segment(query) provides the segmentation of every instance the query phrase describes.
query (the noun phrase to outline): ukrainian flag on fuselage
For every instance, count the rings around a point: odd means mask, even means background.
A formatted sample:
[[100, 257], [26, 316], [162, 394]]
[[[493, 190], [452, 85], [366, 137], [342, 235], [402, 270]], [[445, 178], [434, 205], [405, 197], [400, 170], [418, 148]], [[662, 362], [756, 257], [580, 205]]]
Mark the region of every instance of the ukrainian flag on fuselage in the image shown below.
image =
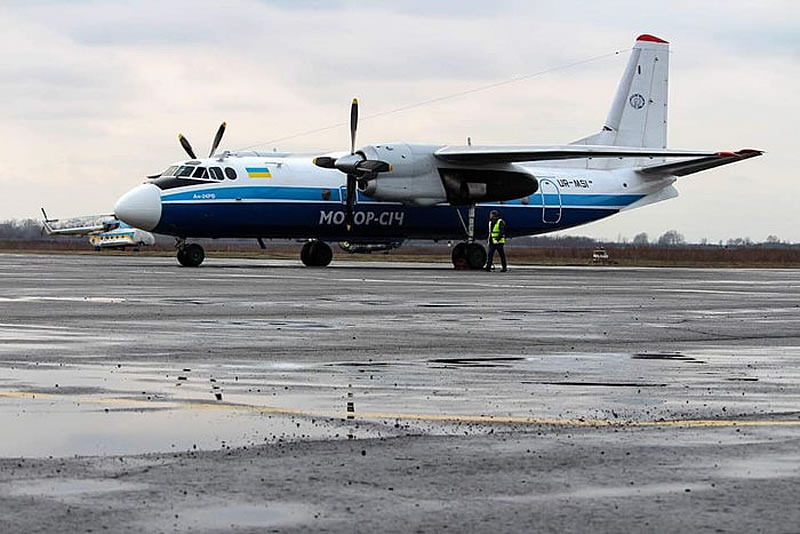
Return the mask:
[[267, 167], [245, 167], [249, 178], [253, 179], [254, 178], [271, 178], [271, 173]]

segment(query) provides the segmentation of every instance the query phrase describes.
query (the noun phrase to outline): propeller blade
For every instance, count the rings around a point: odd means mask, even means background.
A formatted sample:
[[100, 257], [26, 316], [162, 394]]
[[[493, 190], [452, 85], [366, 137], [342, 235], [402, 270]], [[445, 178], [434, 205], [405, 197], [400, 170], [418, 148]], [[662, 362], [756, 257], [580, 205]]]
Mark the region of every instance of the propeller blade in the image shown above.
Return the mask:
[[351, 105], [350, 122], [351, 146], [351, 154], [355, 154], [355, 149], [356, 135], [358, 120], [358, 99], [354, 97]]
[[362, 173], [369, 174], [386, 172], [390, 172], [392, 169], [392, 165], [386, 162], [379, 160], [364, 160], [356, 165], [356, 169]]
[[223, 122], [218, 129], [213, 142], [209, 155], [209, 157], [212, 157], [219, 146], [220, 143], [226, 128], [226, 122]]
[[314, 158], [313, 163], [317, 166], [323, 168], [332, 169], [336, 168], [335, 166], [336, 160], [335, 158], [324, 156]]
[[355, 197], [356, 193], [356, 176], [352, 174], [348, 174], [347, 177], [346, 220], [346, 225], [347, 231], [350, 231], [353, 225]]
[[181, 134], [178, 135], [179, 142], [191, 159], [197, 159], [195, 154], [190, 144], [186, 138]]

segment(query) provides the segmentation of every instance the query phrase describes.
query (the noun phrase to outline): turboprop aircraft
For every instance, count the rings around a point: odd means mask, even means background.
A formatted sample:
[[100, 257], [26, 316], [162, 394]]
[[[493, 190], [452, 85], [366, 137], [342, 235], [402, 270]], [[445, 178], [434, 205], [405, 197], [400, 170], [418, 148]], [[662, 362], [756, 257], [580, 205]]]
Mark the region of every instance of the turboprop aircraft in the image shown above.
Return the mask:
[[177, 261], [183, 266], [199, 266], [205, 258], [204, 249], [191, 238], [256, 238], [263, 247], [262, 238], [294, 238], [307, 240], [299, 256], [306, 266], [327, 266], [333, 257], [329, 242], [345, 242], [351, 247], [387, 247], [407, 239], [459, 240], [450, 253], [455, 267], [481, 268], [486, 260], [485, 248], [477, 241], [488, 236], [488, 211], [499, 208], [507, 224], [507, 237], [534, 235], [577, 226], [679, 195], [673, 184], [679, 177], [761, 155], [761, 150], [718, 151], [666, 149], [669, 42], [647, 33], [637, 38], [602, 130], [567, 145], [523, 146], [456, 146], [387, 142], [355, 148], [359, 105], [354, 98], [350, 118], [350, 152], [323, 154], [295, 154], [249, 151], [217, 151], [226, 126], [221, 124], [207, 158], [197, 158], [189, 142], [180, 134], [179, 140], [190, 159], [171, 164], [168, 169], [122, 196], [115, 205], [115, 216], [133, 226], [177, 237]]
[[154, 235], [138, 228], [133, 228], [122, 222], [112, 215], [90, 216], [72, 218], [64, 221], [49, 218], [43, 208], [41, 208], [43, 216], [43, 230], [50, 235], [88, 236], [90, 244], [98, 251], [104, 249], [125, 249], [130, 247], [136, 250], [143, 246], [153, 245], [155, 241]]

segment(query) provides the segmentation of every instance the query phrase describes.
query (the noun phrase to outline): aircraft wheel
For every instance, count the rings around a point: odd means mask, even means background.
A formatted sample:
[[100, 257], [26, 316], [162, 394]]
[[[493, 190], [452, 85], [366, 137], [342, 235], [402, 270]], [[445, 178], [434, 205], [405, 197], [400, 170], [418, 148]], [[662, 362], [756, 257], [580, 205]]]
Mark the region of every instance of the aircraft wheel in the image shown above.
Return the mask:
[[487, 259], [487, 253], [484, 247], [478, 243], [470, 243], [466, 245], [465, 252], [466, 261], [470, 269], [476, 270], [481, 269], [485, 266]]
[[468, 268], [467, 259], [466, 257], [467, 253], [467, 243], [463, 242], [458, 242], [453, 248], [451, 254], [451, 259], [453, 264], [456, 269], [464, 269]]
[[332, 260], [333, 253], [331, 248], [327, 243], [317, 240], [313, 240], [305, 244], [301, 251], [301, 260], [304, 265], [311, 267], [323, 267], [329, 265]]
[[309, 241], [304, 244], [301, 250], [300, 257], [302, 263], [306, 266], [313, 266], [311, 259], [310, 252], [311, 246], [313, 242]]
[[198, 244], [192, 243], [183, 248], [179, 248], [177, 254], [177, 258], [180, 264], [185, 267], [198, 267], [204, 261], [205, 255], [203, 247]]

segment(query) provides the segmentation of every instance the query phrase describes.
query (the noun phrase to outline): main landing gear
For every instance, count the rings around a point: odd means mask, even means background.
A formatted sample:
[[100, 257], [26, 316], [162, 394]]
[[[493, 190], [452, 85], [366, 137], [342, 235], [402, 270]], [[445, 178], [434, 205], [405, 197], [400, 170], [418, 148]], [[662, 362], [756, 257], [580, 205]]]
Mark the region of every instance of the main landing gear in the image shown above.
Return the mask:
[[301, 253], [301, 260], [303, 264], [309, 267], [324, 267], [330, 264], [333, 254], [331, 247], [325, 242], [317, 240], [311, 240], [304, 244]]
[[475, 213], [475, 204], [470, 204], [468, 224], [464, 224], [460, 211], [456, 211], [465, 229], [467, 236], [467, 240], [458, 243], [453, 247], [451, 255], [452, 263], [456, 269], [463, 269], [476, 270], [481, 269], [486, 265], [487, 255], [485, 248], [480, 244], [475, 242], [474, 237]]
[[485, 266], [487, 258], [487, 253], [483, 245], [473, 242], [459, 242], [452, 249], [451, 257], [453, 264], [456, 269], [463, 269], [476, 270], [481, 269]]
[[197, 243], [186, 244], [185, 239], [179, 239], [176, 245], [177, 251], [177, 259], [180, 264], [185, 267], [198, 267], [204, 261], [205, 255], [203, 247]]

